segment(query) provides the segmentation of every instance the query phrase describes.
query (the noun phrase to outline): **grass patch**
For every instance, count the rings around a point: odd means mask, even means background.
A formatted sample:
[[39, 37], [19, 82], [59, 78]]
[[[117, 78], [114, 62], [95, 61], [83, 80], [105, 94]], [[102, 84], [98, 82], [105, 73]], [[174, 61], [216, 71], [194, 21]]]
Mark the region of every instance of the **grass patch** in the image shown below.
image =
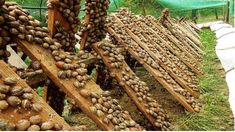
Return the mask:
[[205, 55], [203, 57], [203, 66], [202, 66], [205, 74], [201, 77], [200, 78], [200, 85], [202, 92], [200, 99], [202, 101], [203, 107], [200, 113], [188, 113], [177, 120], [178, 124], [177, 129], [182, 130], [200, 130], [204, 131], [221, 130], [233, 130], [233, 121], [234, 120], [230, 119], [231, 111], [230, 106], [228, 102], [228, 89], [224, 78], [222, 78], [223, 72], [219, 71], [218, 67], [220, 64], [215, 52], [215, 43], [216, 38], [214, 33], [208, 29], [201, 31], [200, 35], [202, 39], [202, 42], [204, 46], [203, 50], [205, 51]]

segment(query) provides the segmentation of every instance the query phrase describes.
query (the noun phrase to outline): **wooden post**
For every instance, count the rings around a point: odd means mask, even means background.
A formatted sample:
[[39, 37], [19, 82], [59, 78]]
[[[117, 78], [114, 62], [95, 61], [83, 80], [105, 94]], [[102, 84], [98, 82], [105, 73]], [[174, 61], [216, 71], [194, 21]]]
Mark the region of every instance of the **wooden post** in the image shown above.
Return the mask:
[[43, 100], [47, 102], [47, 95], [48, 87], [46, 86], [43, 87], [42, 98], [45, 99]]
[[218, 15], [217, 8], [215, 8], [215, 12], [216, 20], [218, 20]]
[[227, 0], [227, 2], [225, 10], [225, 22], [228, 23], [229, 23], [229, 6], [230, 4], [229, 0]]
[[195, 8], [193, 11], [192, 9], [192, 19], [196, 24], [197, 18], [197, 13], [196, 15], [197, 11]]

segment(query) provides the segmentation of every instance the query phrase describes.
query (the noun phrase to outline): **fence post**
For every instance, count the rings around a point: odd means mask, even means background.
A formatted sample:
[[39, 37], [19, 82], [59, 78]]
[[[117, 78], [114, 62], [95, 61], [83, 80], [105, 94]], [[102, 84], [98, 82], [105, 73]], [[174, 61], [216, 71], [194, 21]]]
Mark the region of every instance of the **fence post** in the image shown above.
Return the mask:
[[227, 0], [227, 2], [225, 10], [225, 22], [228, 23], [229, 23], [229, 6], [230, 2], [231, 1]]

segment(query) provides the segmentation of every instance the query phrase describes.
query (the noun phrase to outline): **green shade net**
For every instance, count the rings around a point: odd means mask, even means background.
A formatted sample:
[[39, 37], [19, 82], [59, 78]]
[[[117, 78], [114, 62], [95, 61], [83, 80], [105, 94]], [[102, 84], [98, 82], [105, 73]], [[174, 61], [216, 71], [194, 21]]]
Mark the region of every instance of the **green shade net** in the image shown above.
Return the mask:
[[226, 0], [157, 0], [158, 3], [164, 7], [169, 8], [171, 10], [178, 10], [176, 11], [185, 10], [202, 9], [202, 8], [215, 7], [222, 6], [226, 5]]
[[[189, 10], [199, 9], [215, 7], [224, 6], [227, 4], [227, 0], [157, 0], [157, 2], [161, 5], [166, 8], [170, 8], [168, 9], [178, 11]], [[234, 12], [234, 0], [229, 0], [230, 2], [229, 11], [229, 15], [232, 16]]]
[[110, 0], [110, 3], [108, 11], [110, 12], [114, 12], [118, 10], [118, 8], [122, 5], [120, 4], [124, 1], [122, 0]]

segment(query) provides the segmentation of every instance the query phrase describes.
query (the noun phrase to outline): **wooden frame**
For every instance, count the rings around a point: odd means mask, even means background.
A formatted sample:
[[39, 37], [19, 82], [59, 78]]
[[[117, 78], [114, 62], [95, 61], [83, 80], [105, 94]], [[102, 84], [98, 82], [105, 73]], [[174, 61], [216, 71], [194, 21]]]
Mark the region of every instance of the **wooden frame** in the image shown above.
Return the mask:
[[[43, 119], [44, 120], [48, 120], [52, 117], [50, 116], [53, 115], [53, 119], [51, 121], [55, 123], [62, 124], [65, 130], [70, 130], [70, 126], [65, 122], [63, 118], [58, 115], [40, 96], [33, 90], [32, 91], [34, 97], [32, 100], [32, 102], [41, 104], [42, 108], [42, 110], [40, 113], [30, 110], [32, 111], [27, 111], [23, 109], [20, 110], [20, 112], [16, 112], [14, 107], [9, 107], [6, 111], [2, 111], [0, 112], [0, 116], [3, 120], [4, 119], [11, 121], [9, 122], [16, 123], [21, 119], [29, 118], [31, 116], [39, 114]], [[18, 76], [6, 63], [1, 60], [0, 61], [0, 73], [2, 74], [3, 78], [10, 77], [14, 77], [18, 78], [18, 82], [17, 82], [16, 86], [27, 87], [29, 87], [27, 83]], [[0, 80], [0, 84], [3, 84], [3, 82], [4, 81]]]

